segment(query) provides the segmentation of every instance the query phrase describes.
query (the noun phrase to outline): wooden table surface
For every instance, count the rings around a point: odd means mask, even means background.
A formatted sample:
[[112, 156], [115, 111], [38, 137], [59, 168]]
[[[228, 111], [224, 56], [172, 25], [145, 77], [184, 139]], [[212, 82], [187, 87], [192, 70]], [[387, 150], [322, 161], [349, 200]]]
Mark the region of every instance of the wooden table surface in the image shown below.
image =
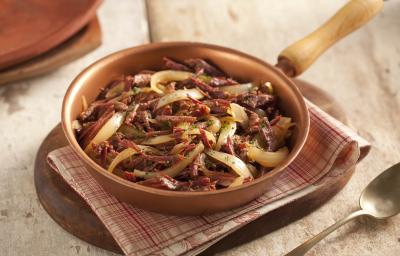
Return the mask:
[[[105, 0], [99, 11], [99, 17], [103, 32], [103, 44], [92, 53], [47, 75], [0, 88], [0, 137], [2, 153], [0, 157], [0, 255], [114, 255], [90, 245], [70, 235], [57, 225], [44, 211], [37, 198], [33, 182], [33, 163], [38, 148], [45, 135], [60, 121], [60, 108], [64, 92], [73, 78], [85, 67], [94, 61], [116, 50], [153, 41], [185, 40], [206, 42], [232, 47], [257, 56], [271, 63], [275, 63], [276, 57], [283, 48], [313, 30], [344, 4], [345, 0], [336, 1], [290, 0], [275, 1], [271, 0], [208, 0], [204, 1], [160, 0], [121, 0], [117, 1]], [[400, 1], [391, 0], [386, 2], [383, 12], [371, 22], [330, 49], [308, 70], [301, 77], [330, 92], [346, 109], [354, 129], [371, 142], [373, 147], [369, 155], [358, 167], [355, 174], [345, 189], [320, 209], [306, 217], [262, 238], [220, 254], [225, 255], [281, 255], [358, 207], [358, 197], [364, 187], [382, 170], [400, 160], [400, 62]], [[379, 221], [363, 218], [348, 224], [314, 247], [308, 255], [400, 255], [400, 215], [387, 220]]]

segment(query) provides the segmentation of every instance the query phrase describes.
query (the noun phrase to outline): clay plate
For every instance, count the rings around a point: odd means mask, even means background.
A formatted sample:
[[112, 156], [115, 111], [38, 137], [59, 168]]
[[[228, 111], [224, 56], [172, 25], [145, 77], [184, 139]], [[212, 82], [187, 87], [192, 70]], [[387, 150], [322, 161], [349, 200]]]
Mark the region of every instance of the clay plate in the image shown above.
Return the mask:
[[19, 63], [41, 54], [61, 43], [84, 27], [95, 15], [96, 10], [102, 0], [59, 0], [55, 1], [41, 0], [26, 0], [22, 1], [16, 0], [1, 0], [0, 5], [0, 69]]

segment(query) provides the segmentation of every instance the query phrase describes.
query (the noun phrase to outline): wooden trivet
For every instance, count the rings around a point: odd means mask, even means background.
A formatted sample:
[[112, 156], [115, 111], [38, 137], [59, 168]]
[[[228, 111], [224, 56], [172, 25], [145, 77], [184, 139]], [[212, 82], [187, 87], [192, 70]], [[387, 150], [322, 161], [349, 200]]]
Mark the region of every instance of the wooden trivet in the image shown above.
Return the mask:
[[[34, 176], [36, 189], [40, 202], [48, 213], [59, 225], [72, 234], [89, 243], [99, 247], [113, 252], [122, 254], [121, 250], [109, 232], [82, 198], [64, 181], [62, 177], [49, 167], [46, 161], [48, 153], [58, 148], [68, 145], [63, 133], [61, 126], [57, 125], [44, 140], [37, 154], [35, 163]], [[354, 166], [344, 176], [332, 183], [320, 188], [313, 192], [265, 215], [241, 228], [239, 232], [234, 232], [206, 250], [200, 255], [211, 255], [231, 248], [265, 235], [288, 224], [305, 216], [320, 207], [341, 190], [349, 180], [354, 171]], [[334, 117], [344, 123], [348, 122], [345, 114], [341, 107], [336, 103], [332, 97], [317, 87], [300, 80], [294, 80], [302, 92], [304, 96]]]

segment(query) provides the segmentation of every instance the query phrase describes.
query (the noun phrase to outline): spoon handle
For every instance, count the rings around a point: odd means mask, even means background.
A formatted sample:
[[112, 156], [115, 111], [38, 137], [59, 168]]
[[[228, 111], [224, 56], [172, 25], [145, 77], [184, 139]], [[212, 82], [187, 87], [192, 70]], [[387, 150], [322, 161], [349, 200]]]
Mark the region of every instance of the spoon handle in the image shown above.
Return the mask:
[[350, 214], [346, 217], [338, 221], [334, 224], [327, 228], [323, 231], [313, 237], [294, 249], [292, 251], [285, 255], [286, 256], [302, 256], [309, 250], [317, 243], [324, 238], [329, 234], [344, 224], [353, 219], [360, 216], [368, 214], [363, 210], [359, 210]]

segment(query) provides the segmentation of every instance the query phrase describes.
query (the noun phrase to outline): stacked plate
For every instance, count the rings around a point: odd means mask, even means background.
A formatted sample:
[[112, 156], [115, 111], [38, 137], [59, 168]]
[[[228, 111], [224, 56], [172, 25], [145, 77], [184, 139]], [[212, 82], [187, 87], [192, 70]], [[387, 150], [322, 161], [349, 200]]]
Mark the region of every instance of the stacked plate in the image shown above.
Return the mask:
[[39, 0], [26, 0], [22, 1], [8, 0], [3, 0], [0, 4], [0, 84], [3, 84], [20, 79], [42, 74], [62, 65], [86, 53], [100, 45], [101, 41], [101, 35], [96, 16], [96, 11], [101, 2], [100, 0], [59, 0], [55, 1]]

